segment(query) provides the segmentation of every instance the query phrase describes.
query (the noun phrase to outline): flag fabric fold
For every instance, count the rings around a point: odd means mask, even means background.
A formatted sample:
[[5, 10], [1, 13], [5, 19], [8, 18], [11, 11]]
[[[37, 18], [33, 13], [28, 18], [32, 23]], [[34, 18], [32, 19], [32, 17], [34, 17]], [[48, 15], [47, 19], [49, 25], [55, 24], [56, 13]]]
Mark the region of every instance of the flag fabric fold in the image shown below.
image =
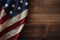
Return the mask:
[[28, 11], [28, 0], [0, 0], [0, 40], [18, 40], [18, 38], [20, 34], [22, 29], [23, 29], [27, 15]]

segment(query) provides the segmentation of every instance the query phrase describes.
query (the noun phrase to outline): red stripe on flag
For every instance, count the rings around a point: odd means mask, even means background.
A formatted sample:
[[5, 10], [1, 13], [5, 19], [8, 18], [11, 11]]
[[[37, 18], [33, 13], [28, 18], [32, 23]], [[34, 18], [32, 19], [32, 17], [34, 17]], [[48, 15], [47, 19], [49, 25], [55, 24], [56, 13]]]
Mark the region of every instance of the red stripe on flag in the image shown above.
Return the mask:
[[16, 23], [8, 27], [1, 32], [0, 33], [0, 37], [1, 37], [6, 33], [18, 27], [23, 24], [24, 24], [26, 18], [23, 18], [23, 19]]
[[14, 36], [6, 40], [18, 40], [18, 39], [20, 35], [20, 33], [19, 33]]
[[8, 16], [6, 15], [4, 16], [0, 19], [0, 24], [2, 24], [6, 21], [8, 20]]

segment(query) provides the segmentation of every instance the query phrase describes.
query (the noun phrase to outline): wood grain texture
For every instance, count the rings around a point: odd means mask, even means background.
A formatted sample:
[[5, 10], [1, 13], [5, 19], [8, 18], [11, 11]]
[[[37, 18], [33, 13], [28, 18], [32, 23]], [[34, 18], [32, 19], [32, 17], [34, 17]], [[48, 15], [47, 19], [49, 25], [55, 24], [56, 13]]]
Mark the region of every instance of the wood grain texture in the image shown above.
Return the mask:
[[60, 0], [29, 0], [29, 15], [27, 19], [26, 24], [23, 30], [22, 29], [21, 37], [20, 38], [24, 40], [59, 40], [60, 38]]

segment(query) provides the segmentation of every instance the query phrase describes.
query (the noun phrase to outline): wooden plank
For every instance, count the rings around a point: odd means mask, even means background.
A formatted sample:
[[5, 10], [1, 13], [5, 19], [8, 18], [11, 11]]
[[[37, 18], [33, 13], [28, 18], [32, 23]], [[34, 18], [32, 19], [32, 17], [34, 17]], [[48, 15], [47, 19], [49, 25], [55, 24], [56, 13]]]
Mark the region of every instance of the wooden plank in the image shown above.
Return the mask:
[[23, 30], [22, 31], [21, 35], [21, 39], [28, 40], [56, 40], [57, 37], [58, 39], [57, 40], [59, 39], [60, 33], [60, 0], [29, 0], [29, 16], [28, 16], [26, 24]]

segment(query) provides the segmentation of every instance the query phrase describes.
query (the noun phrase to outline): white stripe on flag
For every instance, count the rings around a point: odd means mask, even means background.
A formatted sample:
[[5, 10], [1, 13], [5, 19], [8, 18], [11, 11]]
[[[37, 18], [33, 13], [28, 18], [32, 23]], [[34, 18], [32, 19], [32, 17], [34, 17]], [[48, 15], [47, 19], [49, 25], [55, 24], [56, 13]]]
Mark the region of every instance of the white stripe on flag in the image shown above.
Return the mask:
[[23, 25], [19, 25], [21, 26], [7, 33], [3, 36], [0, 38], [0, 40], [7, 40], [7, 39], [12, 37], [20, 32], [21, 32], [21, 31], [23, 28], [24, 24], [21, 24]]
[[7, 14], [6, 13], [3, 8], [0, 13], [0, 19]]
[[5, 23], [1, 24], [0, 23], [0, 27], [5, 27], [0, 29], [3, 29], [0, 31], [2, 31], [9, 26], [19, 21], [27, 16], [28, 9], [25, 10], [21, 13], [20, 13], [16, 16], [6, 21]]

